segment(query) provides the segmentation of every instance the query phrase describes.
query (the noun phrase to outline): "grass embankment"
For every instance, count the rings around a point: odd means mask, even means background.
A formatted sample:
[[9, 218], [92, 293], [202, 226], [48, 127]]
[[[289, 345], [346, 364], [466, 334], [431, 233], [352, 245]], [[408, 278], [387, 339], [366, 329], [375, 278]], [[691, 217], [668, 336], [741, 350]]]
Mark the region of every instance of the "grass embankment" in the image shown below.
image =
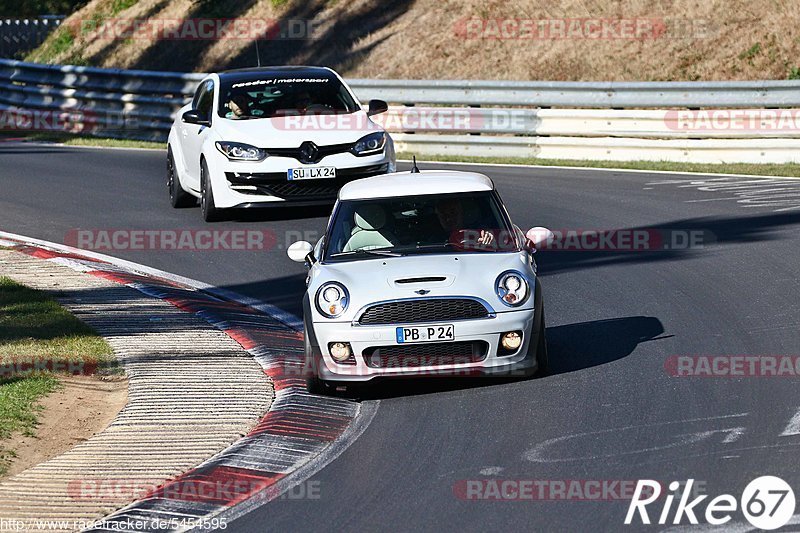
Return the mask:
[[[641, 170], [650, 171], [665, 171], [710, 174], [738, 174], [785, 177], [800, 177], [800, 164], [753, 164], [739, 163], [705, 164], [686, 163], [659, 161], [607, 161], [499, 157], [449, 156], [426, 156], [417, 156], [418, 161], [463, 162], [489, 164], [512, 164], [536, 166], [554, 166]], [[411, 159], [412, 153], [397, 153], [398, 159]]]
[[[82, 362], [87, 369], [98, 366], [112, 366], [114, 361], [111, 348], [95, 331], [78, 319], [43, 292], [27, 288], [5, 277], [0, 277], [0, 476], [6, 471], [15, 453], [4, 444], [15, 433], [34, 434], [41, 411], [38, 400], [59, 388], [58, 368], [78, 368]], [[37, 365], [47, 370], [31, 370]]]

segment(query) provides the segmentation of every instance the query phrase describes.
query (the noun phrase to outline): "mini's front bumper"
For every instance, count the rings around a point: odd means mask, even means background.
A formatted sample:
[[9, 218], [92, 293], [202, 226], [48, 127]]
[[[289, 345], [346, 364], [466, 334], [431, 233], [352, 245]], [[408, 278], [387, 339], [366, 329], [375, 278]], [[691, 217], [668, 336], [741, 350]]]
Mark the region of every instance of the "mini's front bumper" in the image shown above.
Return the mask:
[[[535, 313], [533, 309], [527, 310], [500, 312], [491, 318], [447, 322], [425, 322], [425, 326], [453, 324], [454, 328], [455, 342], [482, 341], [489, 345], [486, 354], [480, 361], [451, 364], [375, 367], [368, 364], [366, 354], [376, 347], [397, 346], [397, 328], [418, 326], [422, 324], [401, 324], [370, 326], [354, 324], [347, 322], [313, 322], [313, 348], [321, 359], [317, 373], [321, 379], [335, 381], [361, 382], [384, 376], [441, 376], [497, 374], [508, 375], [521, 374], [535, 367], [535, 350], [528, 349], [536, 346], [539, 333], [535, 326]], [[336, 342], [350, 342], [356, 364], [338, 364], [330, 356], [329, 345]], [[507, 355], [499, 355], [501, 334], [511, 331], [521, 331], [523, 335], [522, 343], [515, 353]], [[428, 361], [422, 356], [419, 361]]]

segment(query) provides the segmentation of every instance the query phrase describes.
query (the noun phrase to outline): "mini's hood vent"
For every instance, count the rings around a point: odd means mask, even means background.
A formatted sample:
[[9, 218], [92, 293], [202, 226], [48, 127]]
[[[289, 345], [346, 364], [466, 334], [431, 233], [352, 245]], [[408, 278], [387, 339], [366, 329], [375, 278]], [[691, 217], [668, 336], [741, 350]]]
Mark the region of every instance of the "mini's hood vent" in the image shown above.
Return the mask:
[[423, 277], [404, 278], [395, 280], [395, 283], [400, 284], [430, 283], [438, 282], [442, 282], [448, 279], [444, 276], [427, 276]]

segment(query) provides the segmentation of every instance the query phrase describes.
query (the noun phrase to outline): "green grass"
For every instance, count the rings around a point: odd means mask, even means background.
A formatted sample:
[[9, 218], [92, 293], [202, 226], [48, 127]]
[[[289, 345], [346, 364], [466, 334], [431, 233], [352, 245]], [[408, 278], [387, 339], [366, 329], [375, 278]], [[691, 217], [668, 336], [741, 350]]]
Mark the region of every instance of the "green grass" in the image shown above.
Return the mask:
[[4, 475], [15, 455], [13, 450], [3, 446], [3, 441], [9, 439], [15, 432], [28, 436], [34, 435], [38, 417], [41, 411], [41, 406], [37, 403], [40, 398], [56, 390], [61, 386], [57, 378], [49, 374], [41, 374], [20, 379], [0, 381], [0, 475]]
[[739, 59], [744, 60], [751, 60], [762, 51], [762, 46], [760, 42], [756, 42], [756, 43], [752, 45], [749, 49], [739, 54]]
[[0, 277], [0, 476], [4, 473], [15, 454], [2, 443], [16, 432], [33, 435], [41, 409], [38, 405], [38, 400], [59, 387], [58, 375], [41, 371], [15, 374], [13, 362], [54, 361], [66, 364], [70, 362], [96, 362], [106, 370], [117, 372], [110, 346], [88, 326], [80, 321], [45, 293], [25, 287], [6, 277]]
[[107, 363], [113, 361], [112, 351], [109, 345], [91, 328], [79, 320], [45, 293], [25, 287], [5, 277], [0, 277], [0, 364], [17, 357], [56, 358], [85, 361], [89, 360]]
[[25, 58], [26, 61], [32, 61], [46, 63], [52, 62], [57, 57], [71, 48], [74, 43], [74, 36], [71, 29], [65, 25], [55, 30], [45, 41], [42, 45], [29, 53]]
[[[29, 141], [51, 142], [74, 146], [112, 147], [117, 148], [140, 148], [166, 150], [166, 143], [149, 141], [144, 141], [129, 139], [118, 139], [98, 137], [83, 137], [75, 135], [56, 133], [32, 133], [24, 136]], [[0, 134], [0, 138], [4, 137]]]
[[[788, 177], [800, 177], [800, 164], [752, 164], [740, 163], [706, 164], [681, 163], [661, 161], [604, 161], [498, 157], [450, 156], [426, 156], [417, 156], [418, 161], [427, 161], [462, 162], [490, 164], [514, 164], [536, 166], [554, 166], [625, 169], [666, 171], [696, 173], [713, 174], [717, 173], [758, 175]], [[398, 159], [411, 159], [413, 153], [397, 153]]]
[[111, 16], [115, 16], [121, 12], [128, 9], [137, 3], [138, 0], [112, 0], [110, 8], [110, 12]]

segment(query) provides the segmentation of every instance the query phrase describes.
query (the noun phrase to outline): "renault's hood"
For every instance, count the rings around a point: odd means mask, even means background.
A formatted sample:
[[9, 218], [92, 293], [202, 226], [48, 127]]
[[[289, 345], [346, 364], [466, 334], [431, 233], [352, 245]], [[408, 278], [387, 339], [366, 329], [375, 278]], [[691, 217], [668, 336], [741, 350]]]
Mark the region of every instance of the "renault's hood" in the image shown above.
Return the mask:
[[320, 146], [355, 142], [368, 134], [384, 130], [368, 118], [364, 111], [358, 111], [344, 116], [326, 115], [318, 115], [236, 120], [219, 118], [214, 121], [213, 128], [221, 140], [246, 143], [263, 148], [296, 148], [306, 141], [310, 141]]

